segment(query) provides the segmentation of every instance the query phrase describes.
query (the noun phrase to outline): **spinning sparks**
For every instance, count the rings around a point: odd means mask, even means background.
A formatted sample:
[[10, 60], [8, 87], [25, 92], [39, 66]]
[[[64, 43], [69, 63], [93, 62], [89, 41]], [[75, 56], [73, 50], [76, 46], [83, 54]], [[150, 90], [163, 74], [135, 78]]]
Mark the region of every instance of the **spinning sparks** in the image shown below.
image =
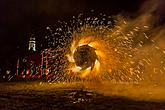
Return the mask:
[[[61, 27], [53, 29], [56, 31], [50, 30], [52, 36], [48, 36], [50, 48], [51, 51], [45, 51], [46, 55], [44, 58], [48, 61], [45, 62], [46, 65], [44, 69], [49, 69], [49, 78], [54, 81], [73, 81], [81, 79], [94, 80], [105, 80], [117, 82], [133, 82], [138, 83], [139, 81], [150, 80], [154, 81], [154, 78], [159, 76], [164, 73], [165, 69], [164, 63], [165, 53], [155, 42], [150, 36], [147, 36], [146, 32], [150, 33], [149, 32], [149, 23], [143, 20], [147, 17], [141, 16], [137, 18], [139, 20], [126, 21], [119, 16], [113, 18], [104, 14], [100, 13], [100, 16], [96, 17], [85, 17], [81, 14], [77, 17], [73, 16], [73, 18], [68, 22], [58, 22]], [[157, 55], [153, 56], [153, 53], [158, 53]], [[92, 16], [93, 10], [90, 15]], [[162, 61], [161, 61], [160, 56], [162, 57]], [[160, 61], [155, 63], [151, 62]], [[160, 67], [156, 66], [160, 64]], [[150, 70], [154, 70], [151, 73]]]
[[[72, 36], [72, 40], [70, 48], [70, 52], [66, 55], [68, 58], [69, 62], [70, 62], [68, 67], [69, 67], [70, 72], [68, 73], [82, 78], [94, 78], [98, 77], [101, 79], [106, 77], [107, 75], [110, 79], [123, 80], [138, 80], [142, 77], [139, 77], [140, 73], [135, 73], [135, 66], [133, 67], [132, 68], [131, 60], [133, 63], [133, 54], [132, 43], [133, 36], [127, 36], [123, 35], [123, 33], [118, 30], [112, 30], [106, 26], [103, 25], [94, 27], [90, 25], [86, 25], [81, 27], [78, 31], [73, 32]], [[134, 69], [132, 71], [134, 72], [129, 72], [130, 68]], [[141, 71], [139, 67], [139, 70], [136, 70], [137, 71]]]
[[[148, 26], [148, 22], [143, 22], [144, 17], [143, 15], [138, 18], [143, 25], [139, 25], [140, 23], [134, 23], [134, 21], [130, 21], [126, 22], [123, 18], [114, 18], [113, 21], [111, 17], [101, 14], [102, 18], [93, 17], [82, 20], [80, 16], [78, 18], [74, 18], [72, 22], [73, 27], [68, 31], [72, 30], [70, 36], [71, 42], [70, 40], [69, 51], [65, 53], [69, 62], [67, 66], [69, 75], [79, 77], [85, 79], [93, 79], [105, 80], [103, 79], [113, 80], [117, 82], [121, 81], [132, 82], [138, 82], [148, 78], [145, 72], [147, 69], [148, 64], [145, 62], [148, 58], [155, 59], [155, 57], [152, 57], [151, 54], [147, 56], [146, 52], [159, 51], [156, 47], [157, 47], [153, 40], [148, 37], [145, 32], [147, 32], [149, 28]], [[156, 46], [151, 50], [146, 48], [148, 43]], [[162, 51], [159, 52], [164, 56]], [[143, 48], [145, 50], [142, 52]], [[77, 23], [76, 20], [74, 20], [77, 19]]]

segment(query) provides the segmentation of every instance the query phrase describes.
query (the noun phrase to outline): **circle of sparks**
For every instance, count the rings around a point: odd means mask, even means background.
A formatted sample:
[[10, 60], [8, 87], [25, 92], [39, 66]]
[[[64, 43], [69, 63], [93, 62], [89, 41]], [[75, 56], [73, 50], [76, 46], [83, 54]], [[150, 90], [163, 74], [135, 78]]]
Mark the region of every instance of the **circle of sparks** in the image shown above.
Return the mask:
[[[59, 77], [54, 77], [57, 79], [62, 80], [62, 78], [65, 80], [74, 80], [75, 76], [79, 78], [88, 79], [92, 78], [114, 80], [115, 82], [120, 81], [133, 81], [137, 82], [143, 80], [148, 77], [146, 74], [149, 74], [147, 67], [152, 68], [149, 66], [153, 60], [154, 61], [155, 57], [148, 53], [160, 50], [154, 41], [148, 36], [145, 33], [148, 28], [145, 24], [143, 26], [139, 23], [134, 23], [134, 21], [126, 21], [122, 18], [113, 18], [102, 13], [96, 17], [88, 17], [82, 15], [84, 14], [79, 14], [78, 17], [73, 16], [73, 18], [68, 22], [59, 22], [61, 27], [57, 28], [54, 33], [50, 30], [52, 37], [48, 37], [50, 42], [49, 45], [55, 46], [55, 50], [62, 50], [62, 55], [58, 55], [61, 56], [56, 58], [51, 56], [51, 62], [49, 66], [49, 62], [47, 68], [52, 68], [52, 63], [54, 63], [54, 69], [52, 69], [53, 77], [55, 73], [61, 76]], [[149, 48], [144, 48], [147, 47], [147, 43], [152, 45], [156, 47], [151, 49]], [[157, 68], [153, 66], [154, 70], [153, 74], [157, 72]], [[80, 51], [86, 52], [86, 55], [81, 54], [80, 55]], [[165, 51], [160, 51], [163, 57]], [[160, 72], [163, 73], [164, 68], [163, 66]], [[60, 63], [56, 62], [58, 58]], [[161, 62], [162, 66], [164, 64]]]

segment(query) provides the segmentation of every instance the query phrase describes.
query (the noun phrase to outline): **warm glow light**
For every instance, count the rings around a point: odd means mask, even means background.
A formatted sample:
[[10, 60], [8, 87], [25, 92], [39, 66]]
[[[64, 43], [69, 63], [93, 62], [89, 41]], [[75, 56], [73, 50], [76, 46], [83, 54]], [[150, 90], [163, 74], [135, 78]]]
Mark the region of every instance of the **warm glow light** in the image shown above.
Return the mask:
[[104, 59], [105, 55], [102, 51], [98, 50], [96, 50], [96, 54], [100, 57], [103, 57]]
[[99, 44], [96, 42], [90, 42], [88, 45], [91, 47], [98, 48]]
[[74, 68], [71, 70], [74, 72], [80, 72], [80, 71], [82, 68], [78, 66]]
[[77, 46], [82, 46], [87, 44], [80, 44]]
[[91, 67], [88, 67], [87, 69], [83, 71], [81, 77], [83, 77], [83, 78], [90, 74], [91, 70]]
[[71, 62], [75, 62], [73, 56], [71, 56], [68, 54], [66, 55], [70, 63]]
[[90, 40], [91, 42], [91, 37], [85, 37], [81, 39], [80, 40], [78, 43], [78, 45], [82, 44], [85, 45], [89, 44]]
[[75, 44], [76, 42], [74, 40], [73, 42], [70, 49], [72, 53], [73, 54], [76, 48]]
[[100, 63], [97, 59], [95, 63], [95, 68], [97, 72], [99, 71], [100, 67]]

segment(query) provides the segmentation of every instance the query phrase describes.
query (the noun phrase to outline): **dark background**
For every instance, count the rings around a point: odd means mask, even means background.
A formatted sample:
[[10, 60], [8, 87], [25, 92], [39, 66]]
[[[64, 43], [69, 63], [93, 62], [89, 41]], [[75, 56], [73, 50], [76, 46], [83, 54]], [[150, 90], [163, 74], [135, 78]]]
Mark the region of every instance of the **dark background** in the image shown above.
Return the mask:
[[[99, 12], [105, 13], [109, 15], [112, 15], [117, 14], [123, 12], [130, 13], [130, 15], [135, 15], [137, 11], [145, 0], [106, 0], [108, 1], [102, 0], [0, 0], [0, 65], [2, 65], [7, 62], [7, 63], [11, 61], [12, 59], [16, 58], [17, 55], [27, 49], [26, 45], [28, 44], [27, 40], [28, 34], [35, 32], [33, 31], [37, 31], [43, 26], [54, 24], [56, 24], [57, 20], [62, 18], [66, 18], [73, 15], [77, 15], [81, 12], [84, 12], [93, 9]], [[163, 15], [164, 11], [160, 13], [164, 16]], [[162, 10], [165, 8], [159, 8]], [[164, 7], [164, 5], [161, 6]]]

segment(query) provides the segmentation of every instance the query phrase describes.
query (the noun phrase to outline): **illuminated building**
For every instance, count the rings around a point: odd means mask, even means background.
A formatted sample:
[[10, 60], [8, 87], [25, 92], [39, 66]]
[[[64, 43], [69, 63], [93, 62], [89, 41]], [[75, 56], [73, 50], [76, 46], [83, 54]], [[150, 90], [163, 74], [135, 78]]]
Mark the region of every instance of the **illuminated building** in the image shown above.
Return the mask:
[[36, 50], [36, 43], [34, 35], [33, 34], [30, 38], [29, 43], [29, 50], [37, 51]]
[[28, 53], [24, 56], [19, 57], [18, 61], [17, 62], [17, 70], [16, 72], [17, 78], [40, 78], [42, 77], [40, 68], [41, 64], [41, 55], [39, 51], [36, 51], [36, 43], [35, 39], [36, 40], [33, 34], [32, 34], [29, 40], [29, 44], [28, 51], [29, 49]]

